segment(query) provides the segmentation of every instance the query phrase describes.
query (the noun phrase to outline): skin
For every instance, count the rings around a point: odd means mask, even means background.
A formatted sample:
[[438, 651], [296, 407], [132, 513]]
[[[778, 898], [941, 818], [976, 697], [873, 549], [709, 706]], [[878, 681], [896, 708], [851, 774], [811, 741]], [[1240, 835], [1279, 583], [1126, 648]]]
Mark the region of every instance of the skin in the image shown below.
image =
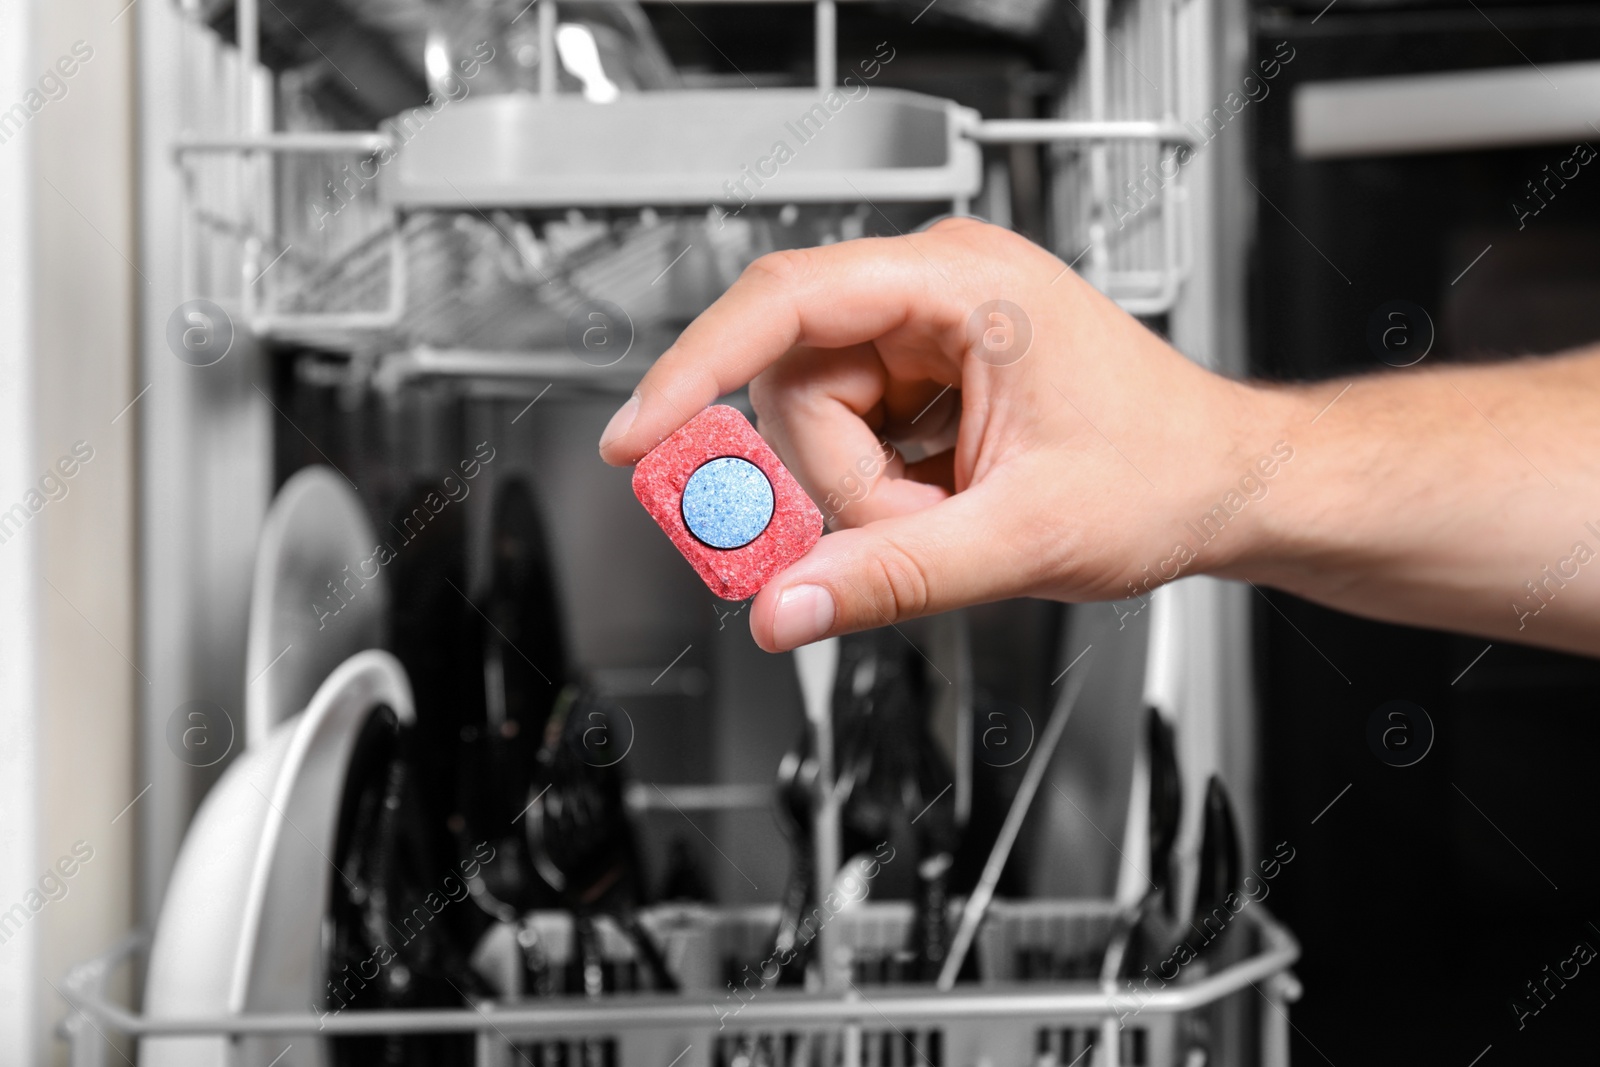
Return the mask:
[[[1233, 381], [1196, 366], [1033, 243], [978, 220], [950, 219], [918, 234], [776, 253], [757, 260], [660, 358], [607, 428], [599, 450], [609, 464], [632, 464], [706, 405], [748, 383], [760, 430], [815, 499], [840, 498], [853, 476], [881, 467], [865, 496], [838, 510], [833, 533], [756, 595], [750, 614], [753, 637], [767, 651], [991, 600], [1029, 595], [1073, 602], [1122, 599], [1173, 578], [1203, 573], [1276, 587], [1358, 615], [1594, 654], [1600, 647], [1600, 547], [1600, 471], [1600, 350], [1490, 366], [1412, 369], [1297, 387]], [[1020, 307], [1033, 333], [1024, 353], [1020, 327], [997, 352], [978, 308], [999, 298]], [[887, 465], [875, 462], [885, 438], [897, 447]]]

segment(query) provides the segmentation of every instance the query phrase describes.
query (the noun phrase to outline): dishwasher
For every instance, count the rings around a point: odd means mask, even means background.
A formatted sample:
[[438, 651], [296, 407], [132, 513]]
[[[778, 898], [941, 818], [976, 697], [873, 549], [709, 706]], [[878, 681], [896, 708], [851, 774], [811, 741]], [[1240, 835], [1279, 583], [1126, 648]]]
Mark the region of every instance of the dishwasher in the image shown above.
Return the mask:
[[[751, 8], [807, 29], [807, 80], [740, 64], [703, 31], [725, 5], [663, 2], [729, 69], [680, 69], [641, 3], [613, 0], [346, 5], [362, 28], [309, 18], [301, 5], [188, 3], [140, 6], [146, 300], [142, 360], [151, 393], [142, 433], [143, 761], [154, 781], [140, 821], [144, 929], [66, 977], [70, 1062], [208, 1065], [451, 1064], [608, 1067], [1152, 1067], [1286, 1063], [1297, 942], [1260, 901], [1294, 849], [1256, 841], [1247, 611], [1240, 589], [1199, 577], [1107, 606], [994, 605], [764, 655], [746, 637], [743, 604], [710, 598], [593, 449], [606, 417], [686, 323], [764, 252], [870, 236], [900, 237], [942, 214], [972, 214], [1027, 232], [1194, 358], [1216, 364], [1243, 328], [1232, 317], [1248, 220], [1233, 187], [1242, 146], [1208, 148], [1199, 124], [1235, 73], [1244, 9], [1218, 0], [1084, 0], [1060, 5], [872, 5], [831, 0], [764, 0]], [[917, 68], [912, 36], [924, 15], [1035, 33], [1059, 59], [1053, 72], [1010, 68], [999, 105], [958, 102], [971, 71]], [[423, 102], [373, 119], [374, 41], [402, 50]], [[282, 56], [308, 47], [325, 61], [314, 77]], [[843, 34], [861, 10], [878, 40]], [[847, 473], [834, 512], [863, 490]]]

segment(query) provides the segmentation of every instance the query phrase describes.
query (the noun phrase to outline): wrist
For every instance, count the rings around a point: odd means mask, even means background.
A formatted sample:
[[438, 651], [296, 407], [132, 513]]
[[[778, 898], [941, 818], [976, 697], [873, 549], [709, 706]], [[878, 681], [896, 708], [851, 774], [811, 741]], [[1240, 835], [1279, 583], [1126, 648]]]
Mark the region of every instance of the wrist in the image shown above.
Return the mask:
[[1293, 528], [1294, 486], [1302, 481], [1302, 451], [1309, 422], [1317, 412], [1301, 389], [1222, 379], [1223, 389], [1207, 403], [1221, 446], [1210, 454], [1208, 475], [1196, 481], [1207, 489], [1193, 499], [1182, 529], [1185, 539], [1196, 547], [1196, 571], [1223, 577], [1251, 580], [1278, 555], [1285, 530]]

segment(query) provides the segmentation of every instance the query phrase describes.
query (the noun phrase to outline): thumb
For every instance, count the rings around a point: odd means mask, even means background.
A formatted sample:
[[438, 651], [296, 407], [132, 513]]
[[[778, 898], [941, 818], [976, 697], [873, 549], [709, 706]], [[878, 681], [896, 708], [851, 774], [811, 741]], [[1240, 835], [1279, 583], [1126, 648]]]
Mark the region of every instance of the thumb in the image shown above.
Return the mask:
[[781, 574], [759, 593], [752, 607], [751, 630], [758, 645], [768, 652], [781, 652], [837, 634], [893, 624], [912, 618], [1020, 594], [1028, 586], [1040, 553], [1027, 551], [1020, 537], [1031, 523], [1001, 522], [999, 493], [979, 485], [918, 511], [826, 535], [803, 559]]

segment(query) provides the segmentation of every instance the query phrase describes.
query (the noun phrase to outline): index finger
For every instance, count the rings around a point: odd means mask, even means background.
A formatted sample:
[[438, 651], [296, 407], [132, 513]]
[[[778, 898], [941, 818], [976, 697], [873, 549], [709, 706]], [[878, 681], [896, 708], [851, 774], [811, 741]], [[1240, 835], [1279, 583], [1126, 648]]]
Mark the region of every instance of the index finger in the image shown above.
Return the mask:
[[714, 400], [745, 385], [796, 345], [837, 348], [874, 340], [938, 308], [937, 291], [949, 288], [925, 252], [911, 241], [938, 241], [930, 233], [907, 237], [863, 239], [815, 248], [777, 252], [755, 260], [723, 295], [689, 325], [645, 375], [633, 396], [612, 419], [600, 441], [601, 458], [614, 466], [634, 463]]

